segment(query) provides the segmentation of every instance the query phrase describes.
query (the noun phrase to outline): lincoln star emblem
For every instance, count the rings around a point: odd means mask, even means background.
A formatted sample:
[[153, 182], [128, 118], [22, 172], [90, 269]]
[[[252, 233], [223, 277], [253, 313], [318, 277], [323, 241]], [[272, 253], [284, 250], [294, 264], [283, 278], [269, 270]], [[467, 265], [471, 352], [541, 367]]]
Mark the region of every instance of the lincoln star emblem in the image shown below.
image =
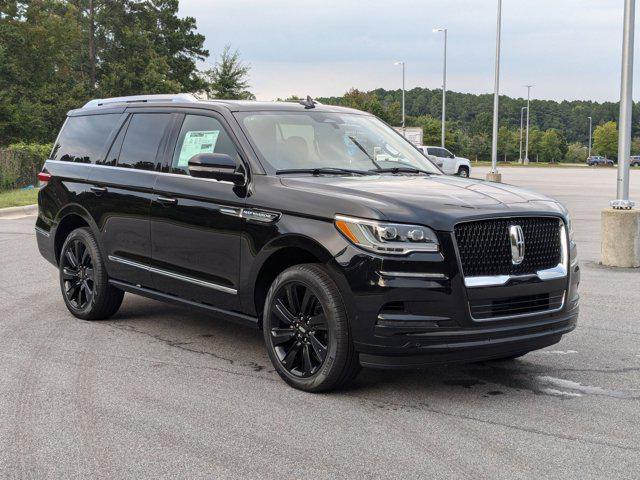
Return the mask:
[[525, 241], [523, 231], [520, 225], [511, 225], [509, 228], [509, 232], [511, 251], [512, 261], [513, 265], [519, 265], [523, 262], [525, 254]]

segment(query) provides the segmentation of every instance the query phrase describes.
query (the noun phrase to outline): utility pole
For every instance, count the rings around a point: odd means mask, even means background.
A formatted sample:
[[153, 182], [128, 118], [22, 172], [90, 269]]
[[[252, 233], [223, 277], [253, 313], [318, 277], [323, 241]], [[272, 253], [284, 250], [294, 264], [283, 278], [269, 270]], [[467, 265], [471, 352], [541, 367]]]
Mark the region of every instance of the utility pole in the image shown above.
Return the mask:
[[617, 185], [617, 198], [610, 202], [611, 207], [602, 211], [601, 239], [602, 263], [607, 266], [628, 267], [640, 267], [640, 211], [633, 208], [635, 203], [629, 199], [629, 170], [632, 122], [632, 96], [634, 51], [635, 11], [635, 0], [624, 0], [624, 7], [620, 106], [619, 121]]
[[529, 164], [528, 149], [529, 151], [529, 138], [530, 116], [530, 93], [532, 85], [525, 85], [528, 91], [527, 96], [527, 107], [526, 130], [525, 154], [524, 164]]
[[493, 120], [492, 145], [492, 165], [491, 170], [487, 176], [488, 180], [499, 182], [501, 181], [501, 174], [498, 173], [497, 166], [497, 159], [499, 119], [499, 87], [500, 65], [501, 33], [501, 22], [502, 0], [498, 0], [496, 38], [494, 91]]
[[404, 135], [406, 131], [405, 126], [405, 62], [403, 61], [402, 61], [395, 62], [395, 65], [401, 65], [402, 67], [402, 127], [403, 135]]
[[589, 121], [589, 134], [588, 153], [588, 158], [591, 157], [592, 139], [592, 117], [590, 116], [588, 117]]
[[518, 163], [522, 164], [523, 162], [522, 154], [523, 140], [523, 116], [524, 110], [528, 108], [526, 106], [521, 108], [521, 113], [520, 132], [519, 153], [519, 158]]
[[442, 97], [442, 117], [441, 124], [442, 122], [441, 133], [441, 147], [445, 149], [446, 125], [446, 94], [447, 72], [447, 50], [448, 28], [434, 28], [433, 31], [434, 33], [439, 32], [444, 32], [444, 49], [443, 72]]

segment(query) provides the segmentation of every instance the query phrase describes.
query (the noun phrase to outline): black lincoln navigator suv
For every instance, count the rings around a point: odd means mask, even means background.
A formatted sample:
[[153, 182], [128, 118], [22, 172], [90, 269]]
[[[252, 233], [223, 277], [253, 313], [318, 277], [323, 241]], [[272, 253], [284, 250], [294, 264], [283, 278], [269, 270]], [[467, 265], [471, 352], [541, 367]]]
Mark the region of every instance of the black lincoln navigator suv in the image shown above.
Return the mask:
[[262, 329], [269, 357], [280, 376], [293, 387], [309, 391], [332, 390], [353, 378], [361, 366], [382, 368], [421, 367], [433, 364], [513, 358], [556, 343], [577, 325], [579, 269], [567, 210], [554, 199], [506, 185], [446, 176], [403, 137], [372, 115], [351, 109], [320, 105], [309, 98], [299, 104], [226, 101], [200, 101], [189, 95], [151, 96], [93, 100], [80, 109], [70, 111], [39, 177], [41, 184], [36, 232], [40, 253], [58, 268], [63, 301], [74, 316], [87, 320], [105, 319], [117, 313], [125, 291], [209, 312]]

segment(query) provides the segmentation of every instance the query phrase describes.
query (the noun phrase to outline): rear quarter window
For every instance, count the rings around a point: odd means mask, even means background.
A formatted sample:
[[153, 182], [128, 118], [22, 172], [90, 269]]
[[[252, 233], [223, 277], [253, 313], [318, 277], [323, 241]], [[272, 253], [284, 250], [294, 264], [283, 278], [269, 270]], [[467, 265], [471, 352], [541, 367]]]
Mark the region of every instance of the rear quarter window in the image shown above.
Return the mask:
[[119, 122], [121, 114], [105, 114], [101, 115], [89, 115], [68, 117], [57, 139], [51, 154], [51, 159], [56, 160], [84, 163], [95, 163], [103, 160], [108, 147], [107, 143]]

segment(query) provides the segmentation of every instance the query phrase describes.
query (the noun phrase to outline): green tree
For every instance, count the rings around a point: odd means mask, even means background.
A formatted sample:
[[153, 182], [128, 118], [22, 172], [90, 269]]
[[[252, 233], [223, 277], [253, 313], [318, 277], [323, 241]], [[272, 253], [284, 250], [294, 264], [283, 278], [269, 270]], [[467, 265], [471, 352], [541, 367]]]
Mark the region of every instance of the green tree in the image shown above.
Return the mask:
[[346, 92], [340, 103], [342, 106], [368, 112], [385, 120], [388, 120], [388, 115], [378, 97], [374, 94], [361, 91], [354, 88]]
[[415, 126], [423, 128], [423, 141], [424, 145], [440, 145], [441, 141], [441, 121], [434, 118], [428, 115], [417, 117], [412, 117], [407, 121], [408, 126]]
[[194, 18], [178, 18], [178, 0], [67, 0], [9, 1], [0, 1], [0, 144], [5, 145], [19, 140], [40, 142], [53, 140], [68, 110], [79, 107], [90, 98], [98, 96], [115, 96], [131, 94], [195, 91], [204, 87], [204, 81], [198, 76], [195, 62], [207, 57], [208, 53], [203, 47], [204, 37], [196, 32]]
[[549, 129], [543, 133], [540, 142], [540, 159], [545, 162], [556, 163], [563, 159], [567, 151], [567, 144], [565, 138], [559, 130], [555, 129]]
[[209, 95], [214, 98], [229, 99], [256, 99], [249, 90], [248, 75], [251, 66], [242, 63], [238, 50], [231, 51], [231, 45], [226, 45], [221, 54], [213, 69], [203, 72], [203, 77], [207, 84], [205, 89]]
[[498, 156], [505, 161], [517, 159], [519, 152], [519, 139], [518, 132], [511, 130], [505, 126], [499, 127], [498, 138]]
[[579, 142], [574, 142], [568, 146], [567, 152], [565, 156], [565, 161], [569, 163], [584, 163], [586, 160], [588, 152], [586, 147]]
[[596, 127], [593, 133], [593, 150], [598, 154], [610, 158], [617, 158], [617, 150], [618, 134], [617, 125], [615, 121], [610, 121]]

